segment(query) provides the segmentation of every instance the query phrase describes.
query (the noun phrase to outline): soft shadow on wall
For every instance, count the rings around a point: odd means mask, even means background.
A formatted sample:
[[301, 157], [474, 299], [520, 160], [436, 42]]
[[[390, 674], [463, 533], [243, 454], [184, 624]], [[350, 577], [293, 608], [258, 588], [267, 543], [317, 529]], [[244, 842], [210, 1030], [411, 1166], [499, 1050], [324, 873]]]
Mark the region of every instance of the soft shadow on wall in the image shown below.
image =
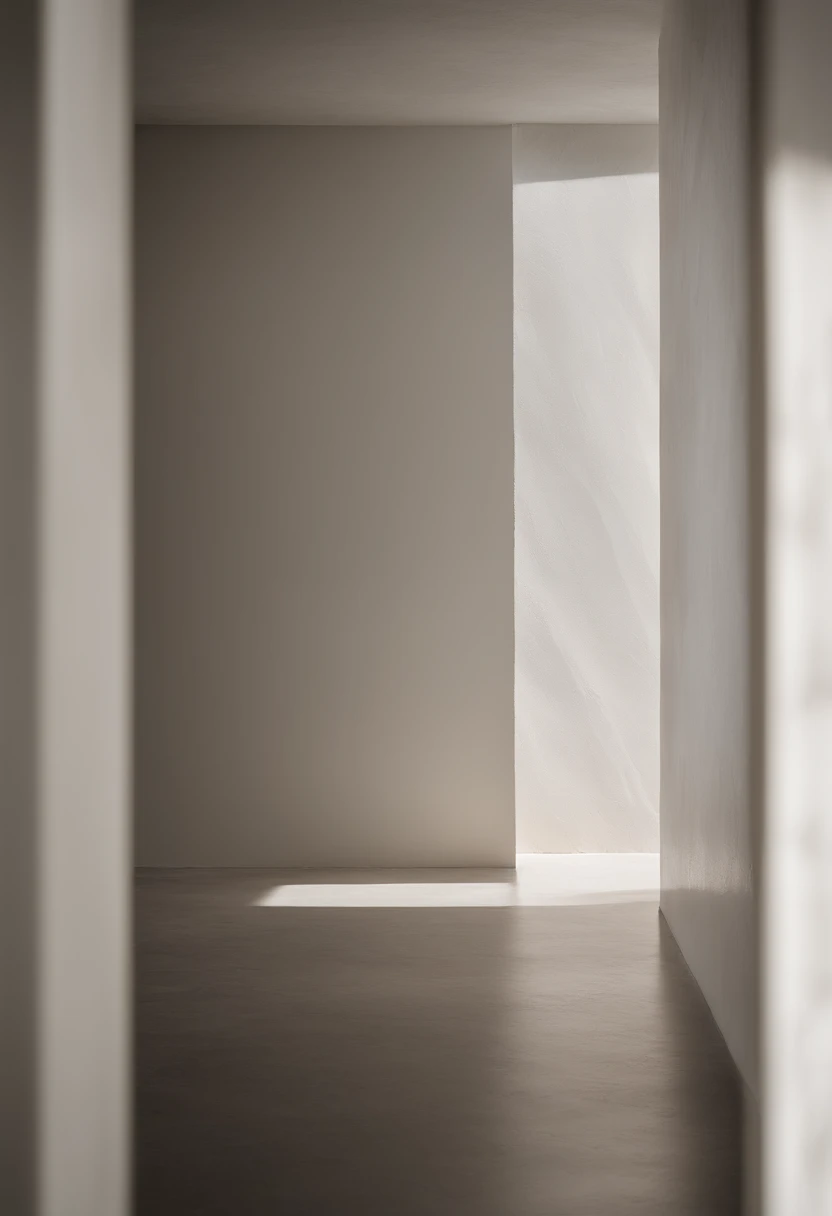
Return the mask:
[[658, 849], [659, 689], [658, 135], [656, 126], [519, 126], [514, 133], [515, 444], [516, 786], [517, 847], [520, 852], [646, 852]]

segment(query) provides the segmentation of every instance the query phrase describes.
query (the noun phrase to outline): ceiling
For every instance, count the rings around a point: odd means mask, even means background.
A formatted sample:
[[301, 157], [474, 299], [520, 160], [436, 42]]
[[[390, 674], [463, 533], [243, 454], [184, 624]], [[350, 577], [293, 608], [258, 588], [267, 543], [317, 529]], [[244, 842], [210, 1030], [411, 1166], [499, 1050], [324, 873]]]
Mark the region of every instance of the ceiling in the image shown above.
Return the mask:
[[661, 0], [136, 0], [136, 100], [138, 121], [168, 123], [289, 124], [448, 124], [616, 122], [654, 122], [658, 115], [657, 50]]

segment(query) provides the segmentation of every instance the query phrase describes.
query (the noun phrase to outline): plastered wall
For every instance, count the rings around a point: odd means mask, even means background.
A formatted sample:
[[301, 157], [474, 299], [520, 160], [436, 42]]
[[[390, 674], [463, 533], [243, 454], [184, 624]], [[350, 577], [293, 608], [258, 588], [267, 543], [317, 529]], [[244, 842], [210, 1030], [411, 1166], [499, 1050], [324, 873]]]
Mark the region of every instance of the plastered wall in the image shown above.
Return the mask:
[[672, 0], [666, 7], [660, 45], [661, 299], [661, 794], [662, 910], [749, 1086], [756, 1086], [757, 998], [752, 693], [755, 667], [754, 523], [751, 512], [755, 450], [751, 292], [753, 217], [749, 13], [743, 0]]
[[659, 701], [658, 131], [655, 126], [584, 126], [516, 127], [514, 137], [514, 212], [516, 503], [516, 767], [518, 851], [658, 851]]
[[514, 864], [511, 132], [503, 129], [142, 129], [137, 136], [136, 578], [136, 777], [138, 862], [153, 865], [327, 865]]

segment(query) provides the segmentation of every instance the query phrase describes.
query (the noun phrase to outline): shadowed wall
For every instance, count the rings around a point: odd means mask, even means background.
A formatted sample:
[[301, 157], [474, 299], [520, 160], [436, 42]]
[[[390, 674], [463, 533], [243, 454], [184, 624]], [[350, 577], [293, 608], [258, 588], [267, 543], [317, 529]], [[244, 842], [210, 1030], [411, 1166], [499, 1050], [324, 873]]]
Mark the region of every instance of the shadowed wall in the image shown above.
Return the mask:
[[137, 833], [139, 863], [161, 865], [327, 865], [514, 864], [512, 653], [511, 134], [508, 129], [143, 129], [137, 136]]
[[752, 518], [749, 513], [752, 446], [751, 323], [751, 151], [750, 44], [748, 5], [742, 0], [676, 0], [667, 6], [660, 45], [662, 349], [661, 391], [662, 559], [661, 602], [662, 653], [661, 760], [662, 910], [748, 1084], [756, 1080], [756, 926], [752, 808]]

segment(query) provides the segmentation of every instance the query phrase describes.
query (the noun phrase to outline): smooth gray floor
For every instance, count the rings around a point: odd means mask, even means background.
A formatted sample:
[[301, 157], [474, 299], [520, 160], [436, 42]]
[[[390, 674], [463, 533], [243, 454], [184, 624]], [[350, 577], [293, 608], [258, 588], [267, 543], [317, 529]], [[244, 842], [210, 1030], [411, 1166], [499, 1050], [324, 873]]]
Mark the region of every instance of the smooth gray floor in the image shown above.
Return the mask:
[[549, 907], [252, 907], [271, 882], [267, 876], [241, 872], [165, 871], [140, 874], [137, 901], [137, 1184], [139, 1216], [352, 1216], [694, 1216], [733, 1216], [740, 1213], [741, 1095], [734, 1069], [701, 997], [652, 901]]

